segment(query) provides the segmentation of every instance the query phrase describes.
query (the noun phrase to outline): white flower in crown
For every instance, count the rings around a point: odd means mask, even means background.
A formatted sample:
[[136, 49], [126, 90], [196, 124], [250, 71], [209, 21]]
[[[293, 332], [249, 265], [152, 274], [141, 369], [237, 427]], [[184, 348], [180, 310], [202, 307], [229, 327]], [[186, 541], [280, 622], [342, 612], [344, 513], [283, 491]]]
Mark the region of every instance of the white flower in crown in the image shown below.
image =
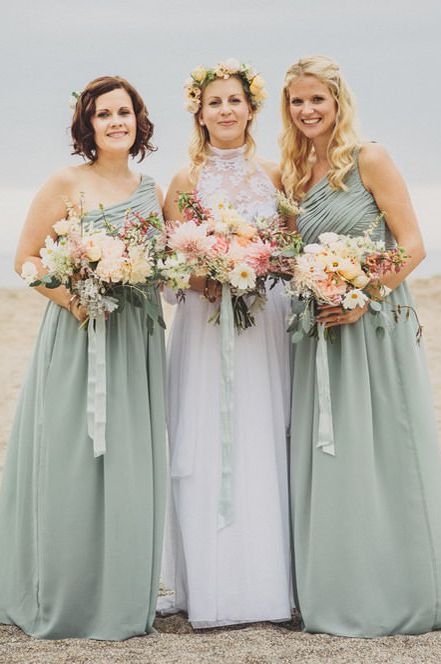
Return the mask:
[[351, 310], [357, 307], [362, 307], [370, 300], [361, 290], [355, 289], [348, 292], [344, 298], [342, 302], [342, 306], [346, 309], [350, 309]]
[[234, 74], [241, 70], [241, 64], [236, 58], [230, 58], [218, 64], [218, 69], [230, 74]]
[[201, 65], [200, 65], [194, 69], [191, 73], [191, 77], [190, 80], [192, 85], [194, 80], [195, 81], [199, 83], [203, 82], [207, 75], [207, 69]]

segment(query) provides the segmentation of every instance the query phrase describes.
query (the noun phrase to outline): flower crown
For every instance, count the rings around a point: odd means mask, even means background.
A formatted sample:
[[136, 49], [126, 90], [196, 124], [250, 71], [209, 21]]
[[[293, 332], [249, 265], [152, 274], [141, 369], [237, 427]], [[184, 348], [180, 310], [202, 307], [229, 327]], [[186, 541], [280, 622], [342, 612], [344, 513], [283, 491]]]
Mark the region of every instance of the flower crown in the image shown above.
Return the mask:
[[217, 79], [227, 79], [231, 76], [236, 76], [240, 78], [246, 92], [249, 93], [251, 106], [256, 112], [260, 109], [267, 94], [264, 88], [265, 82], [261, 76], [254, 71], [251, 65], [242, 63], [233, 58], [231, 58], [222, 62], [218, 63], [216, 67], [208, 69], [202, 66], [196, 67], [191, 73], [190, 77], [185, 83], [185, 106], [188, 111], [195, 114], [199, 111], [201, 105], [202, 91], [206, 84]]

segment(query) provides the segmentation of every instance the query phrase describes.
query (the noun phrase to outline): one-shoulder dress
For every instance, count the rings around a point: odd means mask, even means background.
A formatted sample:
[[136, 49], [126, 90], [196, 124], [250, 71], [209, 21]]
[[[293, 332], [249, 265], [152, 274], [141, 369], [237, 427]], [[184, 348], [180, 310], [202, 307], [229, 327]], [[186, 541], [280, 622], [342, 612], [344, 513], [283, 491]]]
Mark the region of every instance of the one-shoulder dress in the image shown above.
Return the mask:
[[[312, 338], [304, 338], [295, 349], [292, 401], [291, 457], [292, 501], [296, 585], [300, 610], [306, 631], [349, 636], [370, 637], [398, 633], [414, 635], [441, 627], [441, 466], [430, 384], [422, 345], [416, 344], [415, 319], [401, 320], [381, 340], [375, 332], [376, 318], [368, 313], [356, 323], [336, 327], [336, 340], [327, 344], [335, 449], [335, 458], [317, 447], [318, 397], [315, 366], [317, 342]], [[362, 234], [380, 213], [372, 196], [364, 187], [356, 163], [346, 179], [348, 191], [332, 190], [325, 178], [310, 189], [302, 202], [303, 211], [298, 220], [298, 227], [306, 243], [315, 242], [321, 233], [328, 231], [356, 236]], [[388, 298], [391, 303], [413, 304], [407, 285], [403, 282]], [[391, 247], [394, 241], [386, 224], [380, 223], [373, 235]]]
[[[106, 453], [94, 459], [93, 444], [87, 433], [86, 402], [88, 370], [87, 333], [66, 309], [49, 301], [41, 327], [29, 370], [22, 389], [9, 443], [0, 497], [0, 623], [15, 624], [32, 636], [50, 639], [73, 637], [118, 640], [151, 632], [159, 580], [165, 495], [164, 347], [162, 330], [156, 324], [152, 334], [148, 334], [146, 309], [127, 304], [122, 311], [112, 313], [106, 323], [107, 406]], [[153, 179], [145, 175], [130, 199], [106, 209], [106, 217], [114, 224], [122, 223], [127, 208], [144, 215], [160, 210]], [[100, 211], [93, 211], [86, 218], [99, 224]]]

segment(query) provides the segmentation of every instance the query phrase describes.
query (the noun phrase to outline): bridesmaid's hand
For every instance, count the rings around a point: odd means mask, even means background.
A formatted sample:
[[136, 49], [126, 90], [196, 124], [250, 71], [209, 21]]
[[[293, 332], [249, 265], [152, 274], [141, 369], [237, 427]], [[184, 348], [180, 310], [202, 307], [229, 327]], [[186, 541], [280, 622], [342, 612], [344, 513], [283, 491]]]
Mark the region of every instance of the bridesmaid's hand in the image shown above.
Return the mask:
[[87, 311], [84, 307], [80, 306], [77, 297], [70, 302], [70, 306], [67, 307], [71, 314], [82, 324], [88, 317]]
[[367, 304], [362, 307], [357, 307], [351, 310], [344, 310], [341, 306], [325, 305], [319, 307], [319, 312], [316, 319], [318, 323], [323, 324], [327, 328], [345, 324], [352, 324], [357, 322], [368, 310], [368, 306]]

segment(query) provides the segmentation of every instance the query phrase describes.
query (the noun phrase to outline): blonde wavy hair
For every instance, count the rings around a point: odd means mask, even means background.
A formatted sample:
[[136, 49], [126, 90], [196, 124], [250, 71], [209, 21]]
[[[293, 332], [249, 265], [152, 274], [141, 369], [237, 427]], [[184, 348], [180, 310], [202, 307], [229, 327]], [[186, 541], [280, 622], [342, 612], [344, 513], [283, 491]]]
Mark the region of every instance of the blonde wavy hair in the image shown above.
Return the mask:
[[[193, 117], [193, 130], [189, 146], [188, 152], [190, 159], [189, 174], [190, 180], [193, 184], [197, 183], [200, 170], [206, 161], [209, 151], [209, 133], [206, 127], [200, 124], [200, 115], [202, 107], [205, 88], [209, 85], [211, 81], [202, 87], [202, 101], [201, 108]], [[256, 147], [254, 139], [252, 136], [251, 131], [254, 118], [254, 110], [253, 115], [246, 125], [245, 134], [245, 157], [249, 158], [254, 154]], [[232, 77], [237, 78], [241, 83], [247, 100], [252, 111], [251, 98], [249, 91], [244, 86], [240, 77], [232, 75]]]
[[335, 125], [328, 146], [328, 160], [330, 167], [327, 175], [330, 188], [348, 190], [343, 180], [354, 165], [354, 150], [360, 147], [361, 143], [355, 124], [355, 104], [352, 94], [342, 77], [338, 65], [326, 56], [311, 56], [300, 60], [289, 67], [285, 76], [281, 102], [282, 120], [283, 127], [280, 137], [282, 182], [286, 192], [298, 199], [304, 195], [306, 185], [311, 178], [314, 152], [312, 141], [296, 128], [291, 119], [289, 87], [294, 80], [307, 76], [313, 76], [326, 85], [335, 101], [337, 111]]

